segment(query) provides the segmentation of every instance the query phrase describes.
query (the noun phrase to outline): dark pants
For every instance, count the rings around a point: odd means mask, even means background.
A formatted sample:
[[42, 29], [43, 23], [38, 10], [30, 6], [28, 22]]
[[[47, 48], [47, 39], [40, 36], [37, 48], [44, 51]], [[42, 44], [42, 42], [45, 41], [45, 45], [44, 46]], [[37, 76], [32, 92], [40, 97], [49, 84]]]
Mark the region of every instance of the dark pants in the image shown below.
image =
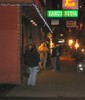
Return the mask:
[[56, 70], [60, 70], [60, 57], [58, 55], [56, 58]]

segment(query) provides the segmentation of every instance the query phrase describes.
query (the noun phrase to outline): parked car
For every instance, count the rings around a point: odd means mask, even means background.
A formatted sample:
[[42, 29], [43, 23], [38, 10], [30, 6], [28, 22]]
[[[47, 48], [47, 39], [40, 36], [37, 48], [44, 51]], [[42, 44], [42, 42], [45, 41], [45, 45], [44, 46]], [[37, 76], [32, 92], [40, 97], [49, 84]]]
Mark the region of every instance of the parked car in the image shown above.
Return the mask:
[[76, 59], [77, 61], [81, 61], [85, 60], [85, 45], [80, 45], [78, 49], [74, 49], [72, 52], [72, 57]]

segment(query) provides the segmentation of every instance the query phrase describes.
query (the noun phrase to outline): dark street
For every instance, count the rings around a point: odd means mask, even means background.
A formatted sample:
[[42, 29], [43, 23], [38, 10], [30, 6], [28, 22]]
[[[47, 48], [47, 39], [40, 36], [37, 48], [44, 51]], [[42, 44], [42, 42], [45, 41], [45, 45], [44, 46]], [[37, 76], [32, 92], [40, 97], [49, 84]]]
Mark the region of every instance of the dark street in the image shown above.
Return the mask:
[[61, 70], [59, 71], [54, 72], [53, 73], [52, 68], [51, 64], [46, 70], [40, 70], [42, 71], [38, 72], [37, 79], [37, 83], [35, 87], [31, 87], [29, 86], [25, 83], [21, 85], [18, 85], [11, 90], [6, 94], [3, 96], [1, 97], [4, 98], [0, 100], [2, 100], [6, 99], [7, 100], [16, 100], [14, 99], [19, 100], [85, 100], [85, 73], [83, 72], [78, 72], [77, 69], [77, 62], [75, 62], [75, 60], [70, 58], [69, 56], [65, 57], [61, 57]]
[[0, 100], [85, 100], [85, 0], [0, 0]]

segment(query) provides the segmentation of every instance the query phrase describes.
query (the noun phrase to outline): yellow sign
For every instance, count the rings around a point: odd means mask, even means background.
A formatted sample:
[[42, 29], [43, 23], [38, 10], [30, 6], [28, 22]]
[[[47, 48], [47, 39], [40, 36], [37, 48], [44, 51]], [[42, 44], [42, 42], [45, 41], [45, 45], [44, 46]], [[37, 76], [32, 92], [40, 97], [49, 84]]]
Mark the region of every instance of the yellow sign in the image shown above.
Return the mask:
[[75, 2], [74, 2], [71, 0], [70, 1], [69, 3], [69, 0], [66, 0], [65, 6], [70, 7], [74, 7], [75, 6]]
[[78, 9], [78, 0], [62, 0], [62, 8], [65, 9]]

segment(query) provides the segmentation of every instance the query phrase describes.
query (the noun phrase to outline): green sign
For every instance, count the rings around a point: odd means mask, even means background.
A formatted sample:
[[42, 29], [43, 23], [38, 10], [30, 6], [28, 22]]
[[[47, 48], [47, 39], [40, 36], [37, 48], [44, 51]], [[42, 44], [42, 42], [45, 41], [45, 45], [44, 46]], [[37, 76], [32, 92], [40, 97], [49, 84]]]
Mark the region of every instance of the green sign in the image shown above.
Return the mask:
[[73, 18], [78, 17], [78, 10], [47, 10], [47, 18]]

